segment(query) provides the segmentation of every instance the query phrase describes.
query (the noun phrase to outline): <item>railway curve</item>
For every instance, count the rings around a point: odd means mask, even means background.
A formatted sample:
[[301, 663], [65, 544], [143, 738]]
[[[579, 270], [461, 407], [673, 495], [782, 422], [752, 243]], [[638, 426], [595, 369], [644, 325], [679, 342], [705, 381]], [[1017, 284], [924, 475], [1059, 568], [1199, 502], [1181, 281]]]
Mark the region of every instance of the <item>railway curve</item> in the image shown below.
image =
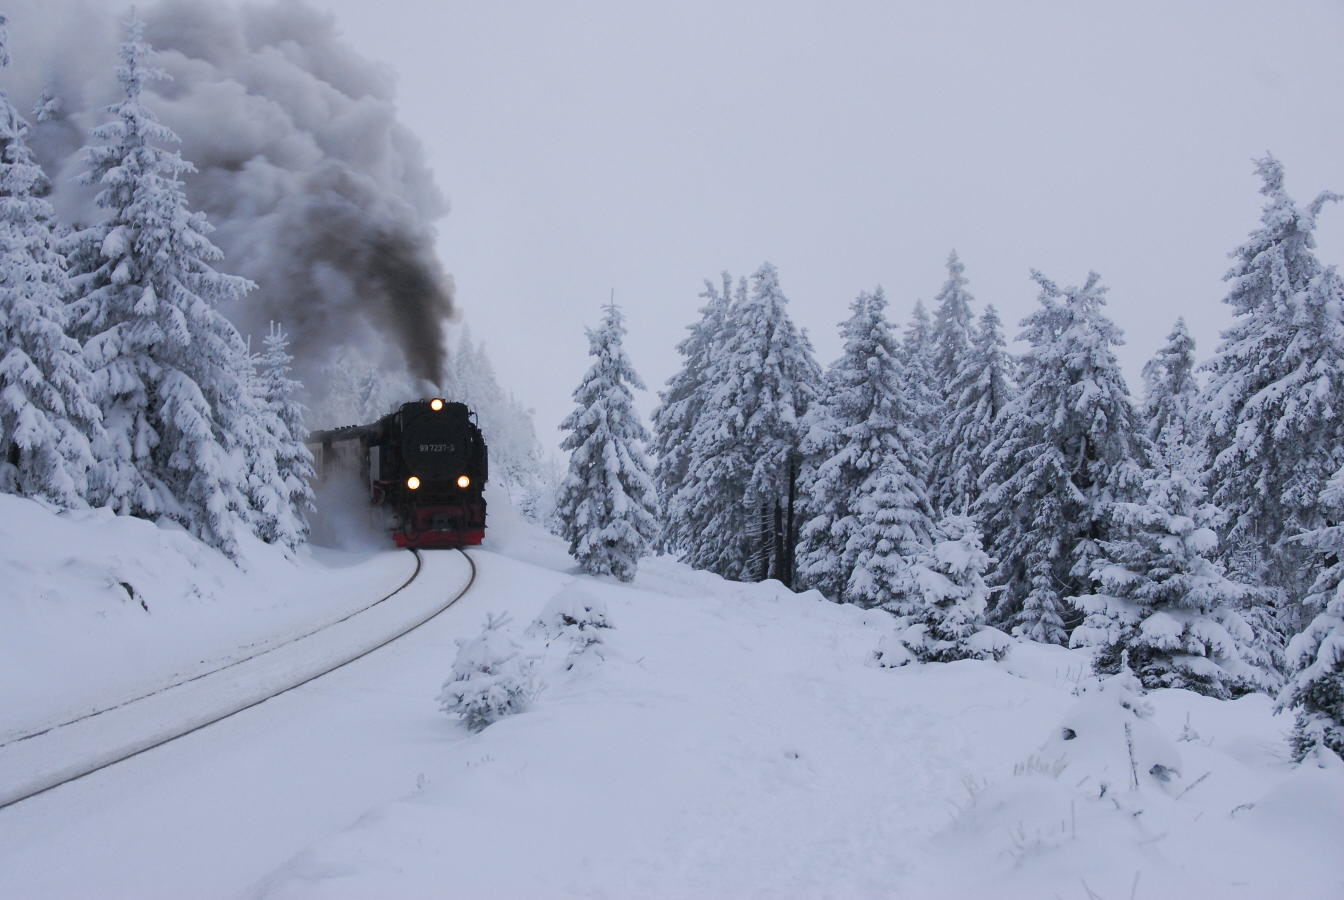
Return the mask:
[[[429, 610], [398, 621], [373, 638], [358, 642], [333, 659], [285, 661], [282, 653], [372, 611], [415, 584], [425, 568], [421, 551], [411, 550], [417, 561], [412, 575], [396, 589], [355, 612], [260, 652], [134, 698], [14, 739], [0, 746], [0, 812], [11, 807], [194, 733], [310, 683], [395, 642], [436, 618], [467, 594], [476, 580], [476, 566], [470, 555], [459, 549], [455, 551], [466, 563], [466, 582]], [[122, 735], [112, 734], [97, 752], [80, 754], [83, 758], [61, 760], [59, 751], [53, 755], [47, 745], [77, 728], [96, 734], [100, 716], [106, 720], [155, 702], [173, 710], [174, 692], [205, 689], [203, 707], [170, 723]], [[254, 685], [248, 685], [248, 664], [279, 663]], [[208, 687], [229, 678], [235, 678], [233, 692], [223, 683], [224, 698], [210, 701]]]

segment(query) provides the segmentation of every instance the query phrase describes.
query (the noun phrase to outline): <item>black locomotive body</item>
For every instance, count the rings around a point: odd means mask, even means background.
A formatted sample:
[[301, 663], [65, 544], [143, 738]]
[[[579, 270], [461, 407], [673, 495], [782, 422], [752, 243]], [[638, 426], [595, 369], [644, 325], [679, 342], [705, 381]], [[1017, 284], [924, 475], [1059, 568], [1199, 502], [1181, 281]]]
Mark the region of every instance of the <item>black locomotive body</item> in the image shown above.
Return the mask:
[[366, 482], [371, 502], [381, 513], [383, 526], [389, 530], [398, 547], [427, 548], [479, 545], [484, 537], [486, 505], [482, 492], [488, 477], [487, 447], [472, 414], [464, 404], [437, 398], [404, 404], [375, 423], [312, 433], [309, 440], [320, 479], [357, 477]]

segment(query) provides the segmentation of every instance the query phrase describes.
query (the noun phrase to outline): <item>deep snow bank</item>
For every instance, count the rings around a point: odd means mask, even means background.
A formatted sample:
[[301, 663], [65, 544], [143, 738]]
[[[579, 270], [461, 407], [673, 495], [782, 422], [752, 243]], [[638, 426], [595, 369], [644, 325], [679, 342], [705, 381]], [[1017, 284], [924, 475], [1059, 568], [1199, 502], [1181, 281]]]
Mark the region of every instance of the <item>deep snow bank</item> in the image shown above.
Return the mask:
[[[1090, 691], [1087, 653], [1037, 645], [1017, 645], [1002, 664], [971, 661], [882, 671], [868, 661], [890, 619], [771, 585], [735, 585], [667, 560], [646, 561], [631, 587], [577, 575], [560, 542], [502, 514], [477, 559], [490, 609], [512, 612], [515, 637], [540, 657], [547, 686], [532, 709], [472, 735], [444, 718], [440, 763], [431, 770], [405, 774], [420, 789], [377, 808], [296, 857], [257, 886], [256, 896], [691, 897], [1039, 897], [1342, 896], [1344, 860], [1330, 850], [1344, 835], [1344, 774], [1289, 766], [1283, 730], [1263, 696], [1222, 703], [1177, 690], [1151, 694], [1140, 735], [1144, 780], [1131, 787], [1126, 724], [1135, 713]], [[611, 625], [575, 665], [572, 642], [526, 625], [557, 596], [577, 590], [602, 602]], [[1148, 771], [1177, 747], [1181, 771], [1160, 782]], [[1084, 722], [1087, 739], [1064, 742], [1063, 728]], [[423, 718], [440, 717], [426, 684]]]
[[[24, 884], [72, 886], [66, 896], [174, 896], [771, 897], [1344, 897], [1344, 772], [1289, 764], [1284, 734], [1290, 725], [1263, 696], [1222, 703], [1178, 690], [1130, 697], [1095, 689], [1086, 652], [1018, 644], [1000, 664], [972, 661], [881, 670], [869, 661], [891, 619], [767, 585], [732, 584], [667, 560], [647, 560], [633, 586], [580, 577], [558, 542], [495, 502], [474, 589], [440, 621], [359, 665], [102, 776], [102, 780], [5, 811]], [[8, 588], [0, 615], [0, 712], [11, 730], [264, 645], [368, 599], [368, 587], [405, 578], [409, 554], [341, 555], [323, 551], [291, 561], [263, 546], [248, 546], [241, 570], [176, 530], [93, 513], [55, 515], [33, 504], [0, 496], [0, 574]], [[452, 667], [454, 641], [472, 637], [487, 614], [511, 614], [513, 637], [538, 657], [546, 687], [531, 710], [470, 734], [434, 702]], [[611, 627], [580, 653], [555, 616], [598, 609]], [[528, 633], [529, 622], [546, 609], [549, 624]]]
[[413, 570], [414, 560], [405, 551], [343, 553], [312, 548], [291, 559], [275, 547], [245, 538], [238, 566], [177, 528], [113, 515], [107, 510], [55, 512], [33, 501], [0, 494], [0, 692], [0, 743], [115, 703], [279, 643], [313, 627], [338, 618], [398, 586]]

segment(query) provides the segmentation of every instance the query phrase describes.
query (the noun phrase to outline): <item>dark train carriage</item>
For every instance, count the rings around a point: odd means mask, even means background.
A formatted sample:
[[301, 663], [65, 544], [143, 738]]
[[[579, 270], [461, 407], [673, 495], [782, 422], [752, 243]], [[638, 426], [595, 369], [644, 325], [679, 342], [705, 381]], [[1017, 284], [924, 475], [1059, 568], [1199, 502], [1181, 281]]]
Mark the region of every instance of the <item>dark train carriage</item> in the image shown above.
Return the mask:
[[488, 477], [487, 447], [472, 414], [464, 404], [436, 398], [408, 403], [374, 423], [312, 433], [309, 440], [320, 479], [355, 477], [366, 482], [371, 503], [383, 512], [384, 523], [399, 547], [457, 547], [480, 544], [484, 538], [486, 504], [482, 492]]

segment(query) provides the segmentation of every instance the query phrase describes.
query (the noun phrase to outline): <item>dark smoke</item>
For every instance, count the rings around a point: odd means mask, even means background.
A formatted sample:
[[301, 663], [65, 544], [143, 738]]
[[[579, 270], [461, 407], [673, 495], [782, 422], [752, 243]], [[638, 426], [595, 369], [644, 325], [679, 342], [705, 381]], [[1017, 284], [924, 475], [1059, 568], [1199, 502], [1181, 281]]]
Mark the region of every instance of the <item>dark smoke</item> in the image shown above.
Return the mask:
[[[418, 141], [396, 118], [393, 75], [387, 68], [361, 57], [338, 36], [333, 17], [294, 0], [234, 6], [206, 0], [166, 0], [137, 7], [159, 57], [154, 61], [174, 79], [153, 85], [147, 102], [182, 137], [182, 154], [200, 170], [187, 180], [188, 195], [218, 229], [212, 237], [227, 254], [222, 270], [247, 276], [261, 287], [236, 309], [226, 310], [244, 333], [260, 333], [269, 319], [281, 319], [293, 336], [302, 374], [312, 374], [343, 346], [408, 377], [440, 384], [445, 368], [445, 323], [455, 315], [452, 283], [435, 254], [433, 222], [447, 211]], [[54, 201], [67, 222], [95, 221], [91, 190], [75, 184], [84, 167], [78, 152], [119, 90], [112, 73], [125, 10], [86, 0], [15, 0], [9, 4], [12, 57], [10, 95], [30, 107], [45, 93], [56, 98], [56, 112], [34, 127], [34, 144], [55, 185]]]

